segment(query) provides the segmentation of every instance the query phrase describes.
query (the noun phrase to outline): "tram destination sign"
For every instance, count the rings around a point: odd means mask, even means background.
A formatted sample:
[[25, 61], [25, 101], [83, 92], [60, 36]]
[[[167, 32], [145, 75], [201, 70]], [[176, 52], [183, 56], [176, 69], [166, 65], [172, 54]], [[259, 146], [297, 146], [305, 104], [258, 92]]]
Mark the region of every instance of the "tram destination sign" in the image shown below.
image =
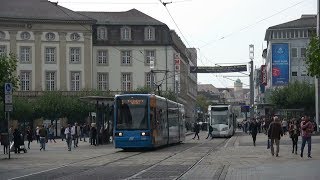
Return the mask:
[[245, 65], [237, 65], [235, 66], [215, 66], [211, 67], [203, 66], [190, 66], [190, 73], [221, 73], [236, 72], [247, 71], [247, 66]]

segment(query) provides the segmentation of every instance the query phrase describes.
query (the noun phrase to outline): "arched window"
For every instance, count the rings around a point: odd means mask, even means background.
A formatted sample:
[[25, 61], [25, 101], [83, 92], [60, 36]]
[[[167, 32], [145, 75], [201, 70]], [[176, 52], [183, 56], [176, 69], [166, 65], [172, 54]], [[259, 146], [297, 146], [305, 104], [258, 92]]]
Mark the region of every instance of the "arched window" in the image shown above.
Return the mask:
[[107, 28], [103, 27], [98, 27], [97, 30], [97, 39], [100, 40], [107, 40], [108, 39], [107, 32]]
[[155, 40], [155, 29], [156, 28], [149, 26], [145, 28], [145, 40]]
[[121, 30], [121, 40], [131, 40], [131, 28], [129, 27], [122, 27]]

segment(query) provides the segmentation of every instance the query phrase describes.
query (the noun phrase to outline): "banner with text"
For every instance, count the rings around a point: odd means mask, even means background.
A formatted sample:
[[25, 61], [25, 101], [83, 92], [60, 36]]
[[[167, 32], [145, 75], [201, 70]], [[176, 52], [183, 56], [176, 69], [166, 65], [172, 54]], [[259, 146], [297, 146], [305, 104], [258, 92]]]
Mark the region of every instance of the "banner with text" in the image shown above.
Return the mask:
[[277, 44], [272, 44], [272, 85], [279, 86], [283, 85], [287, 85], [289, 82], [289, 48], [287, 43], [275, 43]]

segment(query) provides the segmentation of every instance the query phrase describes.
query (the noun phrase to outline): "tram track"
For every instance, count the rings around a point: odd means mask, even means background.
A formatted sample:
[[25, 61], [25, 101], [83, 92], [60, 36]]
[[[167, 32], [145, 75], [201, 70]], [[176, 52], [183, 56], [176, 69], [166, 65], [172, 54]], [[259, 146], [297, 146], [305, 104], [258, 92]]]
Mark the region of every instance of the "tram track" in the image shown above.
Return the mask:
[[[185, 152], [194, 148], [200, 147], [209, 142], [207, 141], [203, 142], [196, 145], [188, 143], [195, 140], [186, 139], [184, 143], [180, 145], [176, 145], [158, 149], [159, 150], [153, 151], [134, 152], [131, 154], [126, 154], [127, 151], [118, 151], [104, 154], [79, 160], [64, 164], [60, 165], [60, 166], [29, 174], [17, 177], [14, 177], [8, 180], [23, 179], [67, 179], [75, 176], [79, 176], [79, 174], [89, 174], [95, 172], [99, 168], [103, 168], [109, 165], [113, 166], [113, 164], [122, 163], [131, 158], [138, 157], [143, 154], [146, 153], [158, 152], [163, 153], [169, 153], [173, 151], [173, 153], [162, 159], [154, 163], [149, 165], [147, 168], [139, 169], [132, 175], [125, 178], [118, 178], [121, 179], [133, 179], [147, 171], [155, 167], [163, 162], [172, 158], [181, 153]], [[212, 148], [206, 155], [202, 156], [200, 161], [198, 161], [191, 166], [188, 171], [201, 162], [204, 157], [226, 141], [225, 139], [223, 142], [219, 143], [219, 145]], [[105, 158], [108, 162], [103, 163], [96, 165], [97, 161], [103, 162]], [[115, 155], [120, 153], [122, 155], [114, 160]], [[179, 177], [184, 176], [182, 175], [188, 172], [186, 171]]]
[[[207, 141], [198, 145], [182, 150], [175, 153], [161, 160], [149, 167], [131, 176], [126, 178], [125, 180], [139, 179], [139, 176], [146, 172], [151, 170], [162, 163], [163, 162], [172, 158], [177, 155], [186, 151], [191, 150], [191, 149], [200, 147], [207, 143]], [[217, 145], [210, 149], [205, 155], [201, 156], [200, 160], [199, 160], [191, 165], [186, 171], [181, 174], [176, 178], [173, 179], [178, 179], [180, 178], [189, 171], [195, 166], [198, 164], [207, 156], [212, 152], [218, 148], [228, 140], [226, 139], [225, 139]]]

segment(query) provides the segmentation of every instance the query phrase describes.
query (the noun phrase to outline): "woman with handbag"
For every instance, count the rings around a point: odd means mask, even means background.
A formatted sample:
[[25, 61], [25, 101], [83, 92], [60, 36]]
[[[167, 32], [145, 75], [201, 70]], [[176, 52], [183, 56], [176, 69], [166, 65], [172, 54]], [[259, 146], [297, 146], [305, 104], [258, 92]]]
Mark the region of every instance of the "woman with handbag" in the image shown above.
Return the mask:
[[297, 153], [297, 149], [298, 137], [300, 133], [300, 129], [299, 124], [297, 120], [298, 119], [292, 119], [292, 121], [289, 127], [289, 131], [290, 137], [292, 140], [292, 153], [298, 154]]

